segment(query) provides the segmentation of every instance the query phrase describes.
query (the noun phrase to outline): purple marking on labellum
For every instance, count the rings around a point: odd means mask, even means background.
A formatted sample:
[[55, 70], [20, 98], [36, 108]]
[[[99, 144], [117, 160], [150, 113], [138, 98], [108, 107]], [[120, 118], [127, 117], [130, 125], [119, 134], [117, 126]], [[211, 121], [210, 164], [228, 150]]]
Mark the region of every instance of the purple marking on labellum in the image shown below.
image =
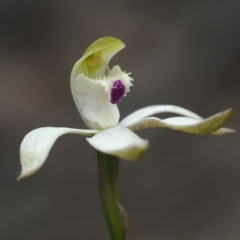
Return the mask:
[[113, 104], [114, 104], [118, 102], [124, 97], [125, 91], [125, 87], [121, 81], [122, 80], [116, 80], [113, 84], [111, 92], [111, 98], [110, 102]]

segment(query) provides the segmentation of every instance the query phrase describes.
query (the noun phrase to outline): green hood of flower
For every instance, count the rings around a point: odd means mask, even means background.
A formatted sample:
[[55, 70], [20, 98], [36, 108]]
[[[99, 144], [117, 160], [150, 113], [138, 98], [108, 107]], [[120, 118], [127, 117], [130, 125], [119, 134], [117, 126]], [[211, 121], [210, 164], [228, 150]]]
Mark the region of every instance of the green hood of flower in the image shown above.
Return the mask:
[[80, 60], [76, 62], [74, 66], [71, 74], [71, 78], [75, 79], [78, 75], [82, 73], [88, 77], [92, 78], [96, 78], [105, 74], [107, 67], [108, 64], [112, 57], [118, 52], [125, 47], [125, 44], [120, 40], [116, 38], [110, 37], [104, 37], [97, 40], [89, 46], [85, 52]]

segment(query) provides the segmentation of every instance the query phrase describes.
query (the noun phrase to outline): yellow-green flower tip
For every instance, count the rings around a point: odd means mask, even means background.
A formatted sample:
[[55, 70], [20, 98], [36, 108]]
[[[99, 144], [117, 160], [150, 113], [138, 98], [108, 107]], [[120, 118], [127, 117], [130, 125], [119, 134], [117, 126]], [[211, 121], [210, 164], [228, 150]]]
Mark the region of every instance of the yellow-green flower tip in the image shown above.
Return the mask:
[[[228, 132], [229, 131], [224, 132], [221, 128], [230, 118], [232, 115], [233, 110], [230, 108], [226, 110], [214, 115], [213, 116], [208, 118], [203, 121], [203, 124], [199, 124], [199, 126], [195, 129], [197, 129], [196, 133], [199, 134], [204, 134], [215, 133], [215, 135], [222, 135]], [[217, 133], [219, 130], [219, 134]]]
[[84, 53], [81, 59], [75, 63], [75, 64], [72, 71], [71, 78], [75, 79], [78, 75], [82, 73], [86, 75], [87, 77], [96, 78], [105, 74], [107, 67], [108, 69], [108, 64], [112, 57], [118, 52], [125, 47], [125, 44], [120, 40], [116, 38], [112, 37], [104, 37], [97, 40], [90, 45]]
[[112, 37], [104, 37], [97, 40], [90, 45], [84, 53], [83, 56], [85, 58], [96, 52], [101, 51], [103, 59], [104, 58], [111, 56], [111, 57], [114, 55], [123, 48], [125, 47], [125, 44], [120, 40], [116, 38]]

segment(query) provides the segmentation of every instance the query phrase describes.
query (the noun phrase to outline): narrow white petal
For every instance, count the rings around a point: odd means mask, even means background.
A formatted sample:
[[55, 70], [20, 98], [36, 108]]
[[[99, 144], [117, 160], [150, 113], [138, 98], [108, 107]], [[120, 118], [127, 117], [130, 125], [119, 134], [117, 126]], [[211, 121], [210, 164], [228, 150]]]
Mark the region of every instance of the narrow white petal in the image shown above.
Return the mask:
[[233, 130], [224, 128], [220, 129], [226, 122], [230, 117], [232, 113], [232, 109], [228, 109], [228, 110], [221, 112], [210, 117], [206, 119], [197, 119], [185, 117], [174, 117], [168, 118], [163, 120], [155, 117], [150, 117], [142, 119], [128, 126], [132, 131], [147, 129], [149, 128], [162, 127], [170, 128], [174, 130], [177, 130], [190, 133], [199, 134], [207, 134], [212, 133], [217, 135], [221, 135], [226, 133], [233, 132]]
[[87, 138], [87, 141], [96, 149], [102, 152], [107, 154], [116, 156], [129, 160], [136, 160], [140, 158], [146, 150], [148, 146], [148, 141], [142, 139], [134, 133], [128, 129], [122, 126], [119, 126], [112, 128], [101, 131], [91, 138]]
[[44, 128], [39, 128], [32, 131], [27, 134], [24, 138], [21, 144], [20, 149], [20, 159], [22, 167], [22, 171], [20, 177], [19, 175], [18, 180], [33, 174], [42, 166], [46, 159], [51, 149], [57, 138], [64, 134], [70, 133], [71, 134], [79, 134], [85, 136], [92, 136], [98, 132], [95, 130], [85, 130], [66, 128], [46, 127], [42, 127]]
[[75, 90], [77, 93], [76, 97], [77, 101], [77, 106], [82, 118], [87, 126], [92, 129], [104, 129], [116, 126], [118, 123], [120, 115], [117, 105], [110, 102], [104, 88], [98, 80], [94, 80], [87, 77], [83, 74], [80, 74], [77, 78], [75, 84]]
[[142, 108], [136, 111], [135, 111], [123, 119], [120, 123], [122, 125], [127, 127], [140, 120], [146, 117], [161, 113], [174, 113], [188, 117], [197, 119], [201, 119], [203, 118], [193, 112], [190, 111], [181, 107], [176, 106], [172, 105], [152, 105], [154, 106], [150, 106]]

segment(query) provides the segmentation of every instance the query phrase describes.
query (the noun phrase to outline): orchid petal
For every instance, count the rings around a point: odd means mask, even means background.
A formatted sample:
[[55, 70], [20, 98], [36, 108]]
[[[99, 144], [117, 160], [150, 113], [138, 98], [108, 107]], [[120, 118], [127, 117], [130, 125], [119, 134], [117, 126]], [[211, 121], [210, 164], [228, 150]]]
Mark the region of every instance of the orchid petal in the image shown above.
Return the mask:
[[220, 129], [227, 121], [231, 116], [232, 115], [232, 111], [233, 110], [229, 109], [228, 110], [221, 112], [210, 117], [206, 119], [197, 119], [185, 117], [174, 117], [168, 118], [163, 120], [155, 117], [150, 117], [142, 119], [128, 126], [128, 128], [134, 131], [139, 130], [158, 127], [164, 127], [189, 133], [198, 134], [210, 134], [208, 133], [220, 134], [220, 135], [228, 132], [232, 132], [232, 130], [228, 129]]
[[146, 117], [161, 113], [174, 113], [182, 115], [188, 117], [197, 119], [201, 119], [203, 118], [193, 112], [190, 111], [181, 107], [176, 106], [172, 105], [152, 105], [154, 106], [150, 106], [142, 108], [136, 111], [135, 111], [123, 119], [120, 123], [122, 125], [127, 127], [140, 120]]
[[87, 77], [83, 74], [80, 74], [77, 78], [75, 82], [75, 90], [78, 92], [76, 97], [77, 101], [76, 103], [82, 118], [85, 123], [89, 128], [94, 129], [103, 129], [113, 127], [117, 125], [119, 120], [120, 114], [117, 105], [110, 102], [108, 94], [105, 92], [105, 88], [106, 87], [102, 86], [100, 79], [96, 81]]
[[128, 129], [122, 126], [118, 126], [116, 127], [104, 130], [101, 131], [91, 138], [87, 138], [87, 141], [96, 149], [102, 152], [107, 154], [116, 156], [129, 160], [136, 160], [140, 158], [144, 153], [146, 150], [148, 146], [148, 141], [142, 139], [134, 133]]
[[22, 171], [20, 175], [17, 180], [19, 180], [23, 178], [31, 175], [38, 171], [45, 161], [51, 149], [57, 138], [64, 134], [70, 133], [71, 134], [77, 134], [85, 136], [92, 136], [98, 132], [95, 130], [85, 130], [66, 128], [60, 127], [62, 128], [52, 127], [43, 127], [34, 130], [28, 133], [24, 138], [21, 144], [20, 149], [20, 159], [22, 167]]

